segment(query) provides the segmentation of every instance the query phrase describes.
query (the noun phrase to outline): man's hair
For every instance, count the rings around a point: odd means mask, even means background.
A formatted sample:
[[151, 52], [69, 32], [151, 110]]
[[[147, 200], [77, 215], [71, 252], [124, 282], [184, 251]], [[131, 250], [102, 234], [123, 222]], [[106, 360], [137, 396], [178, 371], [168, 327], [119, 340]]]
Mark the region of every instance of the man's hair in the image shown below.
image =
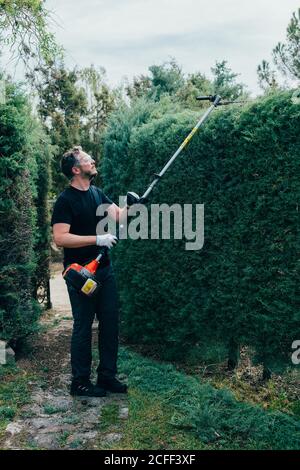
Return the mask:
[[80, 146], [74, 146], [73, 148], [64, 153], [61, 162], [61, 169], [64, 175], [70, 180], [73, 176], [72, 168], [77, 165], [78, 165], [78, 157], [81, 151], [82, 151], [82, 147]]

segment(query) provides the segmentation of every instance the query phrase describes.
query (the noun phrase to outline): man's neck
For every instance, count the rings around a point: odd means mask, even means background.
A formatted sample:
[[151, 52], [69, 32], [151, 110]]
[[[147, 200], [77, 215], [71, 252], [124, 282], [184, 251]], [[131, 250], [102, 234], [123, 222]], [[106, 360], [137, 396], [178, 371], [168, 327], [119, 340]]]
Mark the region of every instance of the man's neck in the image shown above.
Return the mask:
[[80, 190], [85, 191], [89, 189], [90, 185], [91, 184], [89, 179], [84, 179], [80, 178], [82, 179], [73, 179], [71, 183], [70, 182], [70, 186], [74, 187], [76, 189]]

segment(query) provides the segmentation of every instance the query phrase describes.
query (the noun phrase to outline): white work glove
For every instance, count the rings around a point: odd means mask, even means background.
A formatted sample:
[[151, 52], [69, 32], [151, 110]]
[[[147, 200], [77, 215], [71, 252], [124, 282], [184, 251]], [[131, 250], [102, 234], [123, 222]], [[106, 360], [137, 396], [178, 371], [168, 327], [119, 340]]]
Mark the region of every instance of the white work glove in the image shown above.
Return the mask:
[[97, 235], [96, 238], [96, 245], [99, 246], [106, 247], [110, 249], [111, 248], [117, 243], [118, 239], [117, 237], [109, 233], [102, 235]]
[[126, 206], [129, 207], [133, 205], [134, 204], [138, 203], [140, 198], [138, 194], [134, 192], [127, 192], [126, 199]]

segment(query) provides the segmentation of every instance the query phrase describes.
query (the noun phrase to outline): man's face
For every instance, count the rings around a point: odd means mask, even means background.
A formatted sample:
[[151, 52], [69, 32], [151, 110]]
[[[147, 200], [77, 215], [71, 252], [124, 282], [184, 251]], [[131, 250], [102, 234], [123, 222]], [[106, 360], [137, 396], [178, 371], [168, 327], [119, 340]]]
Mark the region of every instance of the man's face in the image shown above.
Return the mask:
[[80, 152], [80, 153], [77, 158], [78, 162], [78, 166], [74, 167], [75, 168], [79, 170], [79, 173], [75, 172], [84, 178], [86, 178], [91, 179], [97, 175], [97, 170], [95, 166], [95, 161], [91, 156], [84, 152]]

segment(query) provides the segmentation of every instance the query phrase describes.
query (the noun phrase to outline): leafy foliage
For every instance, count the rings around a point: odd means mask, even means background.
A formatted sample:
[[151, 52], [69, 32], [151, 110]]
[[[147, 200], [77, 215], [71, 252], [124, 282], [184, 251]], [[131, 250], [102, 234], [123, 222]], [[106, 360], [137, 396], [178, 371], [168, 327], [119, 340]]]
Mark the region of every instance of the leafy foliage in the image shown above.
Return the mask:
[[64, 187], [66, 183], [66, 178], [61, 174], [60, 164], [61, 156], [67, 149], [72, 147], [80, 142], [80, 130], [82, 119], [87, 114], [87, 100], [83, 89], [76, 86], [79, 78], [76, 70], [67, 71], [62, 64], [58, 67], [39, 67], [39, 73], [42, 79], [36, 84], [39, 100], [38, 111], [45, 128], [55, 149], [55, 154], [52, 163], [53, 187], [60, 192]]
[[[40, 155], [47, 151], [47, 144], [44, 139], [43, 133], [31, 115], [30, 108], [24, 95], [15, 85], [7, 84], [6, 103], [0, 106], [0, 177], [1, 181], [0, 200], [1, 219], [0, 258], [0, 326], [1, 338], [15, 341], [33, 331], [36, 327], [36, 322], [41, 309], [33, 298], [37, 265], [37, 260], [43, 258], [44, 252], [40, 250], [36, 258], [35, 248], [43, 246], [46, 250], [47, 242], [48, 221], [41, 213], [46, 210], [45, 197], [38, 199], [42, 192], [41, 187], [44, 182], [41, 178], [38, 191], [36, 183], [41, 168], [37, 161]], [[36, 200], [39, 205], [38, 212], [35, 205]], [[48, 176], [44, 168], [43, 176]]]
[[160, 65], [153, 65], [149, 67], [150, 76], [146, 76], [142, 75], [134, 78], [133, 85], [128, 85], [126, 90], [128, 95], [131, 99], [140, 98], [143, 96], [158, 102], [164, 94], [173, 95], [184, 85], [184, 79], [182, 71], [175, 59], [171, 59], [171, 60]]
[[173, 100], [177, 101], [190, 109], [199, 108], [199, 104], [196, 105], [195, 98], [199, 95], [220, 94], [223, 98], [233, 100], [242, 96], [246, 96], [245, 86], [235, 81], [238, 74], [233, 73], [231, 69], [226, 65], [227, 61], [216, 62], [215, 67], [211, 68], [213, 79], [209, 80], [205, 75], [199, 72], [190, 74], [185, 77], [179, 64], [173, 59], [160, 65], [153, 65], [149, 67], [149, 76], [142, 75], [139, 77], [135, 77], [132, 84], [127, 85], [126, 90], [127, 94], [132, 101], [139, 98], [143, 97], [149, 100], [159, 101], [164, 95], [172, 96]]
[[280, 71], [285, 75], [289, 75], [293, 78], [300, 79], [300, 7], [297, 12], [298, 13], [294, 12], [290, 21], [287, 28], [287, 40], [286, 44], [280, 43], [274, 48], [273, 53], [274, 62], [277, 66]]
[[216, 62], [215, 67], [212, 67], [213, 77], [214, 75], [213, 84], [214, 93], [220, 95], [223, 99], [234, 100], [244, 95], [245, 95], [245, 87], [242, 83], [237, 83], [236, 80], [238, 74], [232, 72], [232, 70], [226, 65], [227, 61], [224, 60], [220, 62]]
[[117, 99], [117, 92], [112, 92], [105, 82], [105, 70], [96, 70], [93, 66], [80, 70], [67, 70], [62, 62], [54, 67], [39, 67], [39, 81], [36, 81], [36, 74], [30, 74], [31, 81], [35, 84], [39, 99], [38, 110], [45, 129], [55, 150], [54, 157], [52, 161], [52, 192], [57, 193], [63, 190], [66, 185], [66, 179], [62, 174], [60, 168], [61, 157], [66, 150], [76, 145], [80, 144], [98, 160], [100, 159], [102, 144], [102, 137], [106, 124], [109, 115], [115, 107], [115, 103]]
[[14, 59], [22, 59], [27, 67], [30, 60], [33, 60], [35, 64], [43, 62], [49, 65], [57, 56], [61, 56], [62, 50], [57, 44], [53, 34], [49, 32], [47, 23], [51, 17], [46, 9], [42, 0], [0, 0], [0, 44], [9, 49]]
[[[290, 102], [290, 92], [273, 95], [243, 108], [219, 109], [192, 140], [185, 152], [165, 175], [164, 180], [151, 195], [151, 203], [205, 204], [205, 243], [202, 251], [185, 251], [185, 240], [143, 240], [122, 242], [116, 249], [115, 263], [120, 282], [123, 319], [123, 331], [131, 341], [160, 345], [162, 357], [169, 359], [181, 359], [210, 350], [225, 351], [234, 359], [239, 344], [251, 345], [256, 352], [256, 359], [271, 369], [282, 361], [289, 361], [292, 341], [300, 335], [298, 316], [299, 299], [295, 293], [300, 273], [294, 253], [300, 248], [297, 238], [297, 201], [299, 194], [299, 163], [296, 157], [299, 153], [299, 108]], [[106, 191], [129, 188], [142, 194], [154, 172], [161, 168], [183, 140], [199, 117], [195, 112], [167, 113], [159, 114], [158, 109], [139, 102], [135, 107], [112, 119], [106, 135], [103, 171]]]
[[[286, 43], [278, 43], [273, 50], [273, 62], [279, 72], [284, 76], [294, 80], [299, 81], [300, 77], [300, 8], [297, 12], [293, 12], [292, 17], [287, 27]], [[261, 64], [258, 66], [257, 71], [260, 85], [265, 91], [276, 88], [279, 86], [275, 70], [272, 70], [270, 64], [264, 59]]]
[[260, 87], [266, 91], [269, 90], [275, 89], [279, 87], [279, 85], [276, 79], [276, 74], [275, 70], [272, 70], [270, 64], [265, 60], [263, 60], [261, 64], [258, 66], [257, 71], [259, 82]]

